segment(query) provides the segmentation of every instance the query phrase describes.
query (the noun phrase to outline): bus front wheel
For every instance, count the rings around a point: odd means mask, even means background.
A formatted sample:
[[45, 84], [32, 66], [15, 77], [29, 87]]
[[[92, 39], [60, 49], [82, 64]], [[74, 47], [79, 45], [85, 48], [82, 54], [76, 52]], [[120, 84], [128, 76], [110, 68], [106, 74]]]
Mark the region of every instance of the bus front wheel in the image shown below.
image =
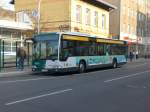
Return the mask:
[[80, 73], [84, 73], [86, 69], [86, 68], [85, 64], [82, 60], [79, 65], [79, 71]]
[[118, 65], [116, 60], [113, 60], [112, 66], [113, 68], [117, 68]]

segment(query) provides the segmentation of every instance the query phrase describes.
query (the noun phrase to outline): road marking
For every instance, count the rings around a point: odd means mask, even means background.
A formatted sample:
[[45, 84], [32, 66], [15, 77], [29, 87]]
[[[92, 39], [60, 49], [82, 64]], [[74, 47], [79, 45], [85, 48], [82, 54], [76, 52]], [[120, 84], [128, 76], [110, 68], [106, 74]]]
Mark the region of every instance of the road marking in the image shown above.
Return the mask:
[[53, 95], [55, 95], [67, 92], [74, 90], [72, 89], [64, 89], [66, 90], [62, 90], [54, 92], [47, 94], [45, 94], [37, 96], [24, 99], [16, 101], [14, 101], [4, 104], [7, 106], [8, 106], [20, 103], [29, 101], [41, 98]]
[[53, 77], [49, 78], [38, 78], [30, 79], [20, 80], [8, 81], [0, 81], [0, 83], [6, 84], [9, 83], [24, 82], [33, 81], [43, 80], [47, 80], [56, 78], [57, 77]]
[[142, 72], [141, 72], [129, 75], [125, 76], [112, 79], [104, 81], [106, 83], [108, 83], [114, 81], [123, 79], [132, 77], [144, 74], [145, 73], [150, 72], [150, 70]]

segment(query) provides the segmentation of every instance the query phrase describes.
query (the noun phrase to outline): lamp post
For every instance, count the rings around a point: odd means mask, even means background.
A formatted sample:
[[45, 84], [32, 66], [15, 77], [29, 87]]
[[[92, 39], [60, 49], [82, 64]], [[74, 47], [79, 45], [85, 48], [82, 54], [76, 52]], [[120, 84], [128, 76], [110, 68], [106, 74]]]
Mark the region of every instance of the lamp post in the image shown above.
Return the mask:
[[40, 25], [41, 13], [41, 0], [37, 0], [38, 2], [38, 9], [37, 7], [38, 13], [38, 35], [40, 32]]

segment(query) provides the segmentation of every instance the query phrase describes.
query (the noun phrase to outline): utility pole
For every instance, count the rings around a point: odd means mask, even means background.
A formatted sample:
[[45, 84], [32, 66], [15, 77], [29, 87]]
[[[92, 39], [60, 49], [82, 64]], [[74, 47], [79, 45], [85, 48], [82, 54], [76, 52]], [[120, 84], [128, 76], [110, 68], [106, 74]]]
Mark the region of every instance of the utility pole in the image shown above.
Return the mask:
[[[140, 28], [139, 23], [139, 17], [138, 19], [139, 15], [139, 0], [137, 0], [137, 22], [138, 20], [137, 27], [138, 25], [137, 29], [137, 33], [136, 42], [135, 54], [138, 54], [139, 53], [138, 40], [139, 37], [138, 30]], [[135, 58], [136, 60], [136, 55]]]
[[146, 0], [145, 3], [145, 28], [144, 26], [145, 30], [145, 40], [144, 38], [145, 50], [144, 49], [145, 53], [144, 53], [147, 58], [146, 54], [147, 56], [148, 52], [147, 54], [148, 50], [147, 52], [148, 44], [148, 38], [146, 37], [148, 37], [147, 33], [148, 35], [148, 26], [147, 28], [148, 24], [147, 26], [148, 22], [148, 13], [147, 9], [148, 1]]
[[41, 13], [41, 0], [37, 0], [38, 2], [38, 10], [37, 8], [38, 12], [38, 35], [40, 32], [40, 25]]

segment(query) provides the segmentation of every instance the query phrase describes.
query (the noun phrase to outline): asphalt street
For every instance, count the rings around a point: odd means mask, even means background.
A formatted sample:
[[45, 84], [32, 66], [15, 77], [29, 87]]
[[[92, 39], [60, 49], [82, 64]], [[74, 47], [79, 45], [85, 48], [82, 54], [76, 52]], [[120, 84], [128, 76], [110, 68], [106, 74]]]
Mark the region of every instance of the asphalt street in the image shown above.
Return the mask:
[[145, 61], [137, 62], [132, 62], [125, 65], [120, 68], [114, 69], [108, 68], [96, 70], [89, 71], [86, 73], [81, 74], [75, 73], [70, 73], [52, 74], [44, 73], [31, 75], [11, 77], [4, 78], [0, 78], [0, 112], [150, 112], [150, 59]]

